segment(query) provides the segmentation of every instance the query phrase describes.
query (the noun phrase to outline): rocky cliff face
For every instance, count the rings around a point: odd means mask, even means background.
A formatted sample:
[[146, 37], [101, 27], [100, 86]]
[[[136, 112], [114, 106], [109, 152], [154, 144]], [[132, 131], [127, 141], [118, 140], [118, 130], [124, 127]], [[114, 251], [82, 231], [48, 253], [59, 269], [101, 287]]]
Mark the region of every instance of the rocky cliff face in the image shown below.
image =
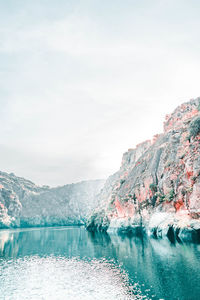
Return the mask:
[[96, 196], [99, 192], [105, 182], [102, 180], [87, 181], [55, 188], [50, 188], [46, 186], [40, 187], [28, 180], [18, 177], [13, 174], [8, 174], [4, 172], [0, 172], [0, 228], [19, 227], [42, 226], [67, 225], [72, 224], [83, 224], [85, 218], [98, 204]]
[[164, 124], [164, 133], [156, 135], [152, 139], [137, 145], [135, 149], [130, 149], [123, 156], [120, 170], [109, 178], [99, 196], [101, 204], [90, 217], [87, 222], [88, 230], [131, 231], [142, 225], [149, 233], [159, 237], [167, 236], [190, 239], [194, 236], [200, 236], [200, 98], [181, 104], [171, 115], [167, 115]]

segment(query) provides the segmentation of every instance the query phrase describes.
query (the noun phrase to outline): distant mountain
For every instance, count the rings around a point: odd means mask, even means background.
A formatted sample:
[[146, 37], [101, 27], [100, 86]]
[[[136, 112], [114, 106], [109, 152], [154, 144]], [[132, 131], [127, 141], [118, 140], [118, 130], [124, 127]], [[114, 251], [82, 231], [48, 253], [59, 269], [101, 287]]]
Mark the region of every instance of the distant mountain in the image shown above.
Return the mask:
[[19, 227], [46, 226], [77, 224], [83, 224], [86, 217], [98, 204], [98, 200], [96, 196], [100, 191], [104, 184], [104, 180], [97, 180], [85, 181], [74, 184], [70, 184], [55, 188], [50, 188], [46, 186], [41, 187], [36, 185], [32, 182], [23, 178], [15, 176], [14, 174], [8, 174], [4, 172], [0, 172], [0, 228]]
[[136, 146], [136, 149], [130, 149], [123, 155], [121, 167], [118, 172], [108, 178], [102, 191], [99, 196], [99, 201], [101, 204], [90, 217], [87, 222], [87, 228], [90, 230], [99, 230], [123, 232], [131, 232], [142, 226], [151, 234], [157, 237], [162, 237], [167, 235], [173, 237], [189, 239], [194, 236], [200, 237], [200, 98], [189, 101], [181, 105], [171, 114], [166, 116], [164, 124], [164, 133], [156, 135], [152, 140], [148, 140]]

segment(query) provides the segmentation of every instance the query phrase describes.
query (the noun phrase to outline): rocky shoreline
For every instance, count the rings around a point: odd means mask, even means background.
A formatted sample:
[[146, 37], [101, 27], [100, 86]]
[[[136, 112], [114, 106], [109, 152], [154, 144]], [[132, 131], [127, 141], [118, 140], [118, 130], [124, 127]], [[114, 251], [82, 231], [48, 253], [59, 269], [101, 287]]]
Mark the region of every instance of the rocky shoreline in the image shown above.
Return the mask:
[[200, 221], [189, 217], [189, 215], [179, 215], [171, 213], [163, 212], [156, 212], [151, 215], [149, 222], [138, 222], [138, 219], [132, 218], [127, 219], [117, 218], [111, 220], [103, 223], [99, 223], [91, 222], [91, 218], [87, 221], [86, 226], [87, 230], [90, 231], [106, 232], [109, 234], [123, 234], [132, 236], [133, 235], [147, 234], [148, 236], [159, 239], [162, 238], [167, 238], [172, 242], [176, 240], [179, 242], [183, 241], [198, 242], [200, 243]]

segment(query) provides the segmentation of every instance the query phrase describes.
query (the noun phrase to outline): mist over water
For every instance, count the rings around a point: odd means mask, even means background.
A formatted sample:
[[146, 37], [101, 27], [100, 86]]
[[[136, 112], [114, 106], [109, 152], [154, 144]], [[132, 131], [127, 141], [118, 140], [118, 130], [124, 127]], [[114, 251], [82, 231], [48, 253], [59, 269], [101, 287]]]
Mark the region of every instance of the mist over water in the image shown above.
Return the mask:
[[198, 299], [200, 295], [199, 281], [200, 277], [200, 244], [172, 244], [167, 240], [158, 241], [144, 236], [130, 238], [116, 235], [92, 234], [88, 232], [82, 227], [61, 227], [59, 228], [47, 228], [7, 230], [0, 231], [0, 299], [50, 299], [54, 300], [67, 299], [96, 299], [100, 300], [125, 299], [182, 299], [188, 300]]

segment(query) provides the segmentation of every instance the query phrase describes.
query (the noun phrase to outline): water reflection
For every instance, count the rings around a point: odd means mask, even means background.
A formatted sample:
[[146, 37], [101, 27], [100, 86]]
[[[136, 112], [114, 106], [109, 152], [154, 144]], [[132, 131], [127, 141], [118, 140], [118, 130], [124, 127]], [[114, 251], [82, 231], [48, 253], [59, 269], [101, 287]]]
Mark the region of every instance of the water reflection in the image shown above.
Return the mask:
[[155, 299], [168, 299], [195, 300], [200, 298], [200, 288], [199, 284], [200, 276], [200, 244], [173, 244], [167, 240], [160, 240], [150, 239], [143, 235], [130, 237], [125, 236], [90, 233], [83, 228], [64, 227], [58, 228], [42, 228], [23, 230], [8, 230], [0, 231], [0, 265], [7, 260], [34, 256], [45, 257], [56, 256], [54, 257], [77, 258], [90, 261], [94, 259], [110, 261], [119, 266], [128, 273], [130, 284], [138, 283], [143, 295]]

